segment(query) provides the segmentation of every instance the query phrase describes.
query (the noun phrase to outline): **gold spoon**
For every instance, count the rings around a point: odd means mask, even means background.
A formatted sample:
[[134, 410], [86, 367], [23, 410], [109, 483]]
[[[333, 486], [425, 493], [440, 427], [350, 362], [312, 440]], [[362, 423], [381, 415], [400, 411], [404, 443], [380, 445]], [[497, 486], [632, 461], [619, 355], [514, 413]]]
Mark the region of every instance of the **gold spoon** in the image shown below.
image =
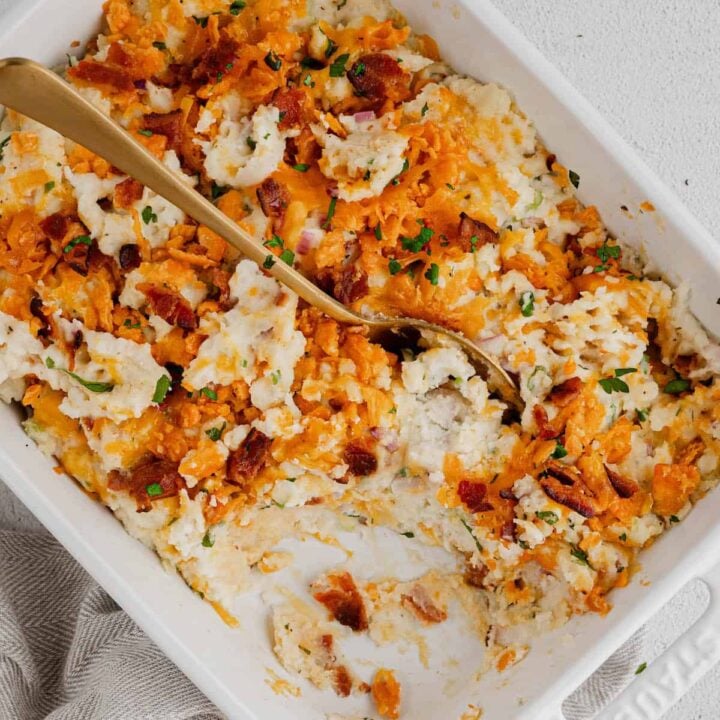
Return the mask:
[[[28, 59], [8, 58], [0, 62], [0, 103], [39, 122], [87, 148], [165, 198], [199, 223], [206, 226], [232, 244], [245, 256], [262, 266], [267, 256], [266, 249], [198, 192], [184, 183], [119, 125], [104, 115], [55, 73]], [[494, 392], [514, 408], [522, 411], [523, 403], [515, 383], [504, 369], [491, 357], [462, 335], [425, 321], [408, 318], [366, 318], [350, 310], [323, 292], [299, 272], [280, 261], [267, 271], [307, 302], [341, 323], [368, 326], [370, 339], [385, 346], [394, 348], [416, 342], [422, 333], [446, 338], [462, 347], [472, 364]]]

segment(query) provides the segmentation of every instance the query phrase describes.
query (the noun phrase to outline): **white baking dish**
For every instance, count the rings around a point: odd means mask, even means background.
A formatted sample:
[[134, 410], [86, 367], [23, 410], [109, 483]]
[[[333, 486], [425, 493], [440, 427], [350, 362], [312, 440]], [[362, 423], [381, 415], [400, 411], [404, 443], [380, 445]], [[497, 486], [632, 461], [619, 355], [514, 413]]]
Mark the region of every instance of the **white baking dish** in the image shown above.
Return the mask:
[[[22, 433], [15, 410], [1, 406], [0, 425], [3, 431], [0, 470], [6, 483], [91, 574], [101, 583], [192, 680], [231, 718], [322, 719], [329, 708], [363, 717], [372, 715], [367, 698], [347, 704], [303, 686], [303, 697], [291, 699], [275, 694], [266, 682], [269, 667], [283, 674], [272, 655], [260, 600], [248, 600], [248, 617], [239, 629], [231, 630], [173, 574], [163, 571], [156, 557], [126, 534], [110, 513], [85, 495], [72, 481], [52, 471], [52, 465]], [[645, 242], [649, 254], [673, 282], [687, 281], [692, 289], [692, 308], [709, 329], [720, 335], [720, 310], [716, 304], [720, 286], [720, 247], [586, 102], [486, 0], [396, 0], [416, 29], [431, 33], [456, 69], [507, 86], [563, 163], [581, 174], [581, 197], [598, 205], [608, 225], [619, 238], [634, 245]], [[467, 668], [467, 647], [446, 627], [445, 655], [465, 658], [458, 668], [448, 664], [434, 680], [413, 671], [399, 672], [405, 689], [405, 717], [414, 720], [454, 720], [472, 703], [483, 708], [486, 720], [559, 718], [561, 701], [689, 578], [703, 574], [716, 559], [720, 540], [720, 493], [715, 492], [700, 504], [683, 524], [665, 536], [643, 556], [643, 570], [630, 587], [612, 596], [615, 608], [608, 617], [586, 616], [537, 641], [528, 658], [501, 676], [490, 676], [479, 682], [471, 678], [480, 661]], [[712, 609], [694, 629], [641, 677], [605, 714], [608, 718], [657, 718], [720, 657], [720, 620]], [[73, 41], [89, 38], [98, 28], [102, 0], [35, 0], [5, 18], [0, 36], [0, 56], [25, 55], [53, 65], [61, 60]], [[658, 212], [638, 213], [640, 202], [651, 201]], [[720, 580], [710, 576], [709, 583], [720, 588]]]

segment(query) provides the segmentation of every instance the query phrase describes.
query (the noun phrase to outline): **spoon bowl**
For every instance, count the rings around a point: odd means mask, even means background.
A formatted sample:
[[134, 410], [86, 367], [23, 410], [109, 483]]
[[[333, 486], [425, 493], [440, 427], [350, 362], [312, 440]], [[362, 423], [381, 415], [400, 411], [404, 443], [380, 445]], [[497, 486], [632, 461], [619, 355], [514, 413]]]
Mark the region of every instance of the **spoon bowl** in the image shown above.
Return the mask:
[[[0, 103], [50, 128], [90, 150], [169, 201], [196, 221], [218, 234], [248, 258], [262, 266], [267, 257], [267, 250], [255, 239], [195, 190], [182, 182], [176, 175], [119, 125], [95, 108], [58, 75], [39, 64], [25, 58], [10, 58], [0, 61]], [[349, 309], [322, 291], [302, 274], [283, 262], [276, 262], [266, 271], [310, 304], [341, 323], [367, 326], [371, 339], [388, 348], [416, 343], [421, 333], [426, 340], [438, 336], [460, 346], [478, 373], [501, 399], [520, 412], [524, 405], [516, 384], [497, 361], [464, 336], [438, 325], [411, 318], [365, 317]]]

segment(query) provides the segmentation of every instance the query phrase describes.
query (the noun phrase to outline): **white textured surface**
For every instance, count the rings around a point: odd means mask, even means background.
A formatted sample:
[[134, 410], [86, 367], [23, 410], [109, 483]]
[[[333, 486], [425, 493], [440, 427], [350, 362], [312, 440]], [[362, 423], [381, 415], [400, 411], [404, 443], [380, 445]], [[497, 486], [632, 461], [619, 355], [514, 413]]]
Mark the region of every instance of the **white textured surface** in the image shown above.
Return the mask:
[[[720, 241], [713, 215], [720, 204], [720, 85], [718, 81], [720, 5], [716, 0], [555, 0], [551, 3], [534, 0], [495, 0], [496, 4], [510, 18], [637, 149], [654, 170], [671, 186]], [[687, 624], [687, 617], [696, 616], [704, 594], [696, 587], [689, 587], [647, 626], [645, 659], [652, 660]], [[666, 716], [666, 720], [712, 720], [720, 715], [720, 670], [718, 666]], [[0, 483], [0, 527], [34, 529], [39, 525]], [[0, 0], [0, 12], [11, 4], [24, 0]]]

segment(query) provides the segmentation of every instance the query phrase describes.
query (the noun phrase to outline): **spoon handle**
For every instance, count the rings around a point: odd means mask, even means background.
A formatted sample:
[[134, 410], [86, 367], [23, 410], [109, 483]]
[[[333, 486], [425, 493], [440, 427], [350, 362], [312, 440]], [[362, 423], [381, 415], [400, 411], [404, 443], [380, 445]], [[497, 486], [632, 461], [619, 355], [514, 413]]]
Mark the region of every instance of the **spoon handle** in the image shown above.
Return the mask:
[[[20, 58], [11, 58], [0, 61], [0, 103], [35, 120], [92, 151], [168, 200], [199, 223], [209, 228], [234, 246], [246, 257], [262, 266], [268, 253], [261, 243], [240, 227], [194, 189], [183, 182], [119, 125], [99, 111], [56, 74], [31, 60]], [[336, 320], [351, 324], [364, 323], [363, 319], [320, 290], [308, 279], [279, 259], [267, 272], [309, 303]]]

